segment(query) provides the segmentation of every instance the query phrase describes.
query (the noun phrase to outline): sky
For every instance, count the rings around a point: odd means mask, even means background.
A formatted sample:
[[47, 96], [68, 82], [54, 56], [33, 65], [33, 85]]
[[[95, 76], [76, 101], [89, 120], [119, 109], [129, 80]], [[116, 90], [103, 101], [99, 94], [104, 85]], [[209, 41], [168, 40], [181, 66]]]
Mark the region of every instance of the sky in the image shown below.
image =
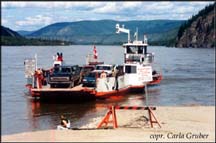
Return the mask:
[[69, 2], [63, 1], [56, 2], [48, 1], [44, 2], [40, 1], [36, 2], [11, 2], [1, 2], [1, 23], [3, 26], [11, 28], [13, 30], [21, 30], [32, 31], [37, 30], [43, 27], [53, 23], [60, 22], [70, 22], [86, 20], [97, 20], [108, 19], [121, 21], [134, 20], [154, 20], [158, 19], [181, 20], [187, 20], [193, 15], [197, 14], [199, 10], [203, 9], [206, 6], [214, 2], [215, 1], [209, 2], [211, 1], [206, 2], [202, 1], [197, 2], [193, 1], [186, 1], [182, 2], [176, 1], [173, 2], [169, 1], [162, 1], [156, 2], [150, 1], [146, 2], [140, 1], [125, 1], [127, 2], [122, 1], [118, 2], [114, 1], [110, 2], [106, 1], [96, 2], [85, 1], [77, 2]]

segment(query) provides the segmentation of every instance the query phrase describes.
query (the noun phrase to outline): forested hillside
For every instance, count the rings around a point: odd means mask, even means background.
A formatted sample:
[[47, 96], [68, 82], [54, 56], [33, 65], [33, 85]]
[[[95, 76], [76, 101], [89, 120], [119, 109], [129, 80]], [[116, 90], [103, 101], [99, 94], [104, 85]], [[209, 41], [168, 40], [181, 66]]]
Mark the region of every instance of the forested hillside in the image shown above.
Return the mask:
[[185, 47], [204, 48], [211, 48], [216, 46], [215, 40], [216, 42], [215, 35], [215, 26], [216, 28], [215, 19], [216, 15], [215, 11], [216, 3], [215, 3], [208, 6], [207, 6], [196, 15], [192, 16], [190, 19], [180, 26], [177, 36], [176, 45], [178, 47]]

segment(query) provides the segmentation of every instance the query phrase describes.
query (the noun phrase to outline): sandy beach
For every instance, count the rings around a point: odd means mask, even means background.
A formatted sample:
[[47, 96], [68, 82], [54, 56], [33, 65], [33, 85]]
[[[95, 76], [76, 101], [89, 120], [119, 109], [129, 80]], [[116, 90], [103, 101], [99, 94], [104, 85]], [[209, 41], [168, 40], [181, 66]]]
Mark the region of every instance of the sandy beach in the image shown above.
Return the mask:
[[[47, 130], [31, 132], [28, 132], [10, 135], [2, 135], [2, 142], [11, 142], [9, 141], [18, 142], [61, 142], [59, 141], [66, 142], [174, 142], [215, 142], [215, 106], [186, 106], [184, 107], [158, 107], [154, 112], [158, 120], [160, 121], [162, 128], [159, 128], [155, 123], [154, 128], [151, 128], [149, 123], [147, 121], [148, 115], [146, 110], [116, 110], [118, 124], [119, 128], [115, 129], [86, 130]], [[95, 128], [103, 117], [98, 117], [94, 119], [93, 118], [91, 123], [82, 126], [81, 128]], [[106, 112], [105, 109], [104, 116]]]

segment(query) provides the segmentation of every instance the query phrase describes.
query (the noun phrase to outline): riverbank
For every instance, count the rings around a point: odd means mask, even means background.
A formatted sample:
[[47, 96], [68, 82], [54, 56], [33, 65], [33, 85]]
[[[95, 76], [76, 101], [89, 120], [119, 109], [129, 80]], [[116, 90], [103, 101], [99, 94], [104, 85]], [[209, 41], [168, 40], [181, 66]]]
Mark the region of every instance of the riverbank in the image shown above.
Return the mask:
[[[186, 107], [158, 107], [154, 112], [158, 120], [160, 121], [162, 128], [160, 128], [155, 124], [155, 128], [151, 128], [147, 121], [146, 117], [148, 117], [147, 111], [137, 110], [118, 110], [116, 111], [118, 123], [119, 128], [115, 129], [85, 130], [48, 130], [22, 133], [10, 135], [6, 135], [2, 136], [2, 142], [9, 142], [11, 141], [16, 142], [26, 142], [24, 141], [33, 142], [38, 142], [42, 141], [47, 142], [55, 142], [59, 141], [68, 142], [113, 142], [111, 141], [120, 142], [153, 142], [157, 141], [162, 142], [215, 142], [215, 106], [188, 106]], [[84, 125], [80, 128], [95, 128], [102, 118], [103, 117], [93, 119], [92, 122], [87, 125]], [[106, 112], [105, 110], [104, 116]]]

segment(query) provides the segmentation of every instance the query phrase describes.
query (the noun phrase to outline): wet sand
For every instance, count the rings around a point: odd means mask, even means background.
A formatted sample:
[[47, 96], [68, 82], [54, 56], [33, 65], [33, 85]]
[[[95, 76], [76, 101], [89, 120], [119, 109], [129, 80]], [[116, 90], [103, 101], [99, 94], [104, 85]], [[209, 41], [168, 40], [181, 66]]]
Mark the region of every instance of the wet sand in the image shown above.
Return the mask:
[[[6, 135], [2, 136], [2, 142], [9, 142], [11, 141], [16, 142], [58, 142], [116, 142], [174, 142], [215, 142], [215, 106], [188, 106], [184, 107], [157, 107], [154, 113], [161, 124], [162, 128], [159, 128], [155, 123], [152, 129], [148, 121], [148, 116], [147, 111], [143, 110], [116, 110], [118, 125], [118, 129], [111, 129], [89, 130], [47, 130], [31, 132], [28, 132], [10, 135]], [[98, 117], [93, 119], [90, 123], [79, 128], [96, 128], [96, 127], [103, 117]], [[105, 109], [104, 114], [105, 116], [106, 111]]]

